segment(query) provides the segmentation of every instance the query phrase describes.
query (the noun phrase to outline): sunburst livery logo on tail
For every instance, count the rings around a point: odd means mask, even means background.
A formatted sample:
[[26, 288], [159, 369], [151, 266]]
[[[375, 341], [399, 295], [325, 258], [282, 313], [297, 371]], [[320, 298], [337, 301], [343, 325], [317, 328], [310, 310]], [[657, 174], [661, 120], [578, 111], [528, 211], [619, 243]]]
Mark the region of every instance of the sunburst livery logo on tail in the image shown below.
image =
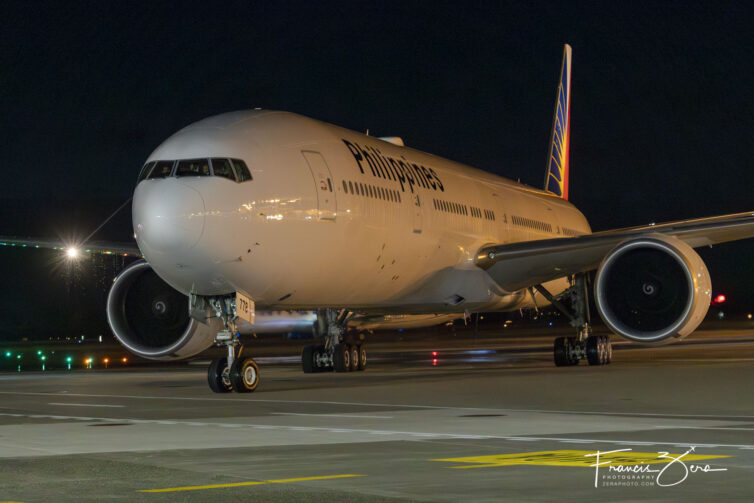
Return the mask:
[[569, 155], [570, 115], [571, 54], [571, 48], [567, 43], [564, 47], [564, 52], [557, 94], [545, 181], [545, 191], [568, 200]]

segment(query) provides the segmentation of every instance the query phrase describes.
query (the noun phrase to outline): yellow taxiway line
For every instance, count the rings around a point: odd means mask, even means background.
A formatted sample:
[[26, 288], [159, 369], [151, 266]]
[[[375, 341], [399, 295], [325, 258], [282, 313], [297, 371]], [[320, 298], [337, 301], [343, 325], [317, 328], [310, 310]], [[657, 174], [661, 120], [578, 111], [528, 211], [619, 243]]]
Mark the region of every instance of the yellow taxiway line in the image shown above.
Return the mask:
[[194, 486], [139, 490], [135, 492], [156, 493], [187, 491], [225, 488], [251, 486], [270, 484], [276, 484], [296, 482], [333, 479], [361, 477], [366, 475], [361, 474], [341, 474], [337, 475], [330, 475], [295, 478], [269, 480], [231, 483]]

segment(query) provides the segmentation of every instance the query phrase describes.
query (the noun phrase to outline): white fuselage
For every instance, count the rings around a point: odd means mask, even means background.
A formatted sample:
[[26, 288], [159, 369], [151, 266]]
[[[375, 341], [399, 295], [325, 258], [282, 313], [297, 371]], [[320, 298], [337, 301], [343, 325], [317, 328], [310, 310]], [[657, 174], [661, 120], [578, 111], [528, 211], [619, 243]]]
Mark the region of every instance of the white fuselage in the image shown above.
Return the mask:
[[[133, 222], [138, 247], [160, 277], [185, 294], [218, 295], [240, 291], [252, 297], [260, 309], [311, 309], [333, 307], [376, 313], [437, 313], [517, 309], [533, 303], [528, 292], [505, 292], [474, 262], [476, 252], [483, 246], [590, 233], [586, 218], [568, 202], [540, 191], [458, 163], [372, 137], [290, 113], [270, 111], [246, 111], [220, 115], [197, 122], [169, 138], [153, 152], [147, 161], [204, 158], [241, 158], [249, 168], [254, 179], [241, 183], [219, 177], [174, 177], [142, 180], [134, 189]], [[565, 279], [550, 285], [554, 293], [567, 287]]]

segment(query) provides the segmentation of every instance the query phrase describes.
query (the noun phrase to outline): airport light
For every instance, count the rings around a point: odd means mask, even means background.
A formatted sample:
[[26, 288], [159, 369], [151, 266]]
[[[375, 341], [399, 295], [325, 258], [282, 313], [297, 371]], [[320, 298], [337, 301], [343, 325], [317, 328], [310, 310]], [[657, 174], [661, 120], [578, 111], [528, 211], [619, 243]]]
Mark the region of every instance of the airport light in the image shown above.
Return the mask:
[[42, 355], [42, 351], [41, 350], [37, 350], [37, 355], [39, 355], [37, 356]]
[[68, 258], [72, 259], [76, 259], [79, 255], [79, 251], [76, 247], [71, 247], [66, 250], [66, 254]]
[[105, 357], [103, 360], [106, 369], [108, 368], [109, 360], [110, 362], [109, 358]]
[[[13, 354], [9, 351], [6, 351], [5, 356], [7, 357], [11, 357], [12, 355]], [[751, 315], [749, 315], [749, 318], [751, 318]]]
[[718, 304], [718, 305], [726, 302], [727, 298], [724, 294], [720, 294], [716, 296], [715, 296], [712, 301], [711, 303], [714, 305]]
[[71, 356], [68, 356], [66, 359], [67, 366], [67, 370], [71, 370], [71, 367], [73, 359]]
[[747, 317], [750, 321], [752, 319], [752, 315], [750, 312], [747, 316]]
[[129, 360], [125, 357], [124, 356], [121, 360], [123, 364], [126, 364], [128, 361]]

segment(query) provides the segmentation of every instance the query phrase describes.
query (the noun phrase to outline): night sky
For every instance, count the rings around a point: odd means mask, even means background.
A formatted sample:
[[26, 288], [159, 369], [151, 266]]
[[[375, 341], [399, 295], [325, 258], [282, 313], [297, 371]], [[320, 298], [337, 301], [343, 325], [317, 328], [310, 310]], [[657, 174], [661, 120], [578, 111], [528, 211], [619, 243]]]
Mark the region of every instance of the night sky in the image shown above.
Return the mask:
[[[1, 235], [85, 234], [130, 195], [142, 162], [162, 140], [189, 123], [217, 113], [255, 107], [288, 110], [356, 130], [403, 137], [407, 145], [540, 187], [542, 182], [563, 43], [573, 45], [571, 132], [571, 200], [584, 212], [595, 230], [754, 209], [751, 144], [754, 127], [754, 9], [749, 2], [421, 2], [379, 3], [259, 2], [46, 2], [8, 1], [0, 3], [0, 164]], [[754, 305], [752, 240], [702, 251], [712, 273], [714, 290], [724, 290], [743, 310]], [[3, 291], [3, 316], [28, 292], [28, 274], [19, 263], [40, 267], [49, 260], [2, 250], [2, 272], [8, 280]], [[97, 237], [127, 241], [132, 233], [126, 214]]]

